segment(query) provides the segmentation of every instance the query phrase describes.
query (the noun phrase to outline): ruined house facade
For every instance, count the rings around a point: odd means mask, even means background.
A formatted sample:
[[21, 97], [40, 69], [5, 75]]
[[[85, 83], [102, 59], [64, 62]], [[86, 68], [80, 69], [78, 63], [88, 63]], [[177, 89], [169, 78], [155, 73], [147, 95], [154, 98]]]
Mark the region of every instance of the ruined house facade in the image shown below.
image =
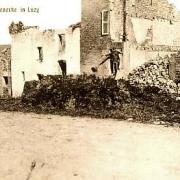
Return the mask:
[[6, 98], [10, 96], [11, 96], [11, 46], [9, 45], [0, 45], [0, 97], [2, 98]]
[[[178, 52], [180, 49], [180, 19], [176, 17], [180, 17], [174, 6], [166, 0], [82, 0], [81, 20], [81, 24], [79, 23], [63, 30], [50, 30], [42, 31], [37, 27], [24, 27], [22, 23], [19, 23], [18, 28], [17, 27], [10, 29], [12, 40], [11, 56], [12, 60], [11, 64], [12, 70], [12, 84], [13, 96], [20, 96], [22, 93], [25, 81], [36, 80], [38, 79], [38, 74], [48, 75], [49, 74], [79, 74], [84, 72], [88, 74], [92, 73], [91, 68], [97, 66], [102, 60], [107, 53], [109, 53], [109, 49], [114, 47], [118, 50], [122, 50], [123, 54], [119, 56], [121, 60], [120, 66], [120, 70], [117, 75], [117, 78], [124, 76], [130, 72], [133, 69], [147, 61], [154, 58], [158, 55], [163, 56]], [[98, 70], [97, 75], [105, 76], [111, 75], [110, 61], [106, 61]], [[62, 64], [66, 66], [66, 72], [63, 72], [62, 67], [60, 67]]]
[[80, 28], [79, 24], [77, 24], [63, 30], [48, 30], [42, 31], [37, 27], [24, 27], [19, 31], [14, 30], [11, 34], [12, 39], [11, 56], [12, 78], [12, 88], [14, 97], [21, 96], [23, 89], [25, 81], [38, 80], [38, 74], [49, 75], [49, 74], [53, 75], [62, 74], [80, 74]]
[[[178, 13], [173, 5], [166, 0], [90, 0], [82, 0], [82, 6], [81, 39], [81, 71], [89, 73], [92, 66], [97, 66], [101, 61], [104, 54], [107, 54], [109, 49], [113, 47], [123, 51], [123, 54], [121, 58], [121, 71], [119, 72], [127, 73], [134, 68], [151, 59], [152, 59], [158, 55], [163, 56], [177, 52], [180, 50], [180, 25]], [[99, 70], [99, 74], [104, 75], [110, 75], [110, 63], [106, 62]]]

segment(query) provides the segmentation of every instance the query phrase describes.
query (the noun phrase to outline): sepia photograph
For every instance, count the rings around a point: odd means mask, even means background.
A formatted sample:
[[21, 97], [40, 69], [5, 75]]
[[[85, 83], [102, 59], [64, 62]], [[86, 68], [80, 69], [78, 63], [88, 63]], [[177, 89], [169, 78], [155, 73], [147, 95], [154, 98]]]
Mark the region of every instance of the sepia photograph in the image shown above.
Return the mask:
[[8, 0], [0, 2], [0, 135], [0, 180], [180, 180], [180, 5], [180, 0], [46, 0]]

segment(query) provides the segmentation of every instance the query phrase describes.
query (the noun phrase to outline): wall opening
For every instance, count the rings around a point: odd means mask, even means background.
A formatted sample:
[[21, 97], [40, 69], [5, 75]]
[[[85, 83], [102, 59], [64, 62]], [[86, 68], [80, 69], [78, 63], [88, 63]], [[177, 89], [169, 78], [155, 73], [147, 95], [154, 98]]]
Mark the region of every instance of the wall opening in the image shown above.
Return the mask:
[[9, 83], [8, 76], [3, 76], [5, 84], [6, 85], [10, 84]]
[[62, 75], [63, 77], [67, 75], [67, 65], [65, 60], [59, 60], [58, 62], [62, 72]]
[[37, 47], [39, 56], [39, 61], [42, 62], [43, 60], [43, 47]]
[[61, 51], [65, 49], [65, 34], [58, 34], [59, 39], [60, 49], [59, 50]]
[[23, 81], [25, 81], [25, 73], [26, 72], [22, 71]]

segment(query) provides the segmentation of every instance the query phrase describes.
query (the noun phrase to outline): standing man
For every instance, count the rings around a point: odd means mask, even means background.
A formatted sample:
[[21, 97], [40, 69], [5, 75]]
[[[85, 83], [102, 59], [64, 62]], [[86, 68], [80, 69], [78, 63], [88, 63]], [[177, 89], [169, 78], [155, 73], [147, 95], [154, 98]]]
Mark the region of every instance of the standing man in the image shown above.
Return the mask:
[[112, 49], [110, 49], [110, 53], [106, 55], [105, 54], [106, 58], [98, 65], [101, 65], [107, 61], [108, 59], [110, 60], [110, 64], [111, 72], [115, 78], [117, 74], [117, 72], [119, 69], [120, 63], [120, 59], [119, 54], [121, 54], [123, 53], [118, 51], [114, 48]]

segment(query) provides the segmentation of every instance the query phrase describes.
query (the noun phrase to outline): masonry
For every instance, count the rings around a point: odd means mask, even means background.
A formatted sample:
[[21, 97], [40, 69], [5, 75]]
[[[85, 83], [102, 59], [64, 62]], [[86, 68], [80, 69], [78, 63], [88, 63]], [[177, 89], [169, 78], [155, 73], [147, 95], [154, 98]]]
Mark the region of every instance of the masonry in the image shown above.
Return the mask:
[[[82, 2], [81, 31], [80, 36], [81, 34], [80, 42], [81, 40], [81, 72], [91, 73], [90, 72], [91, 67], [97, 65], [98, 62], [100, 62], [101, 56], [110, 46], [111, 40], [109, 35], [103, 36], [101, 34], [101, 12], [105, 9], [107, 9], [109, 5], [108, 0], [94, 0], [90, 1], [88, 0], [83, 0]], [[104, 71], [107, 71], [107, 66], [104, 66]]]
[[[82, 11], [81, 34], [81, 64], [82, 62], [81, 71], [84, 72], [90, 72], [90, 68], [99, 64], [104, 54], [108, 53], [108, 49], [115, 46], [118, 49], [122, 49], [123, 55], [121, 58], [121, 72], [125, 73], [127, 73], [136, 67], [149, 60], [156, 57], [158, 55], [163, 56], [178, 52], [180, 49], [180, 23], [178, 18], [179, 12], [176, 11], [175, 7], [166, 0], [91, 0], [93, 1], [86, 0], [82, 0]], [[105, 65], [100, 68], [99, 74], [104, 75], [110, 75], [109, 66], [109, 61]], [[104, 23], [104, 12], [108, 12], [107, 20], [107, 24]], [[104, 24], [107, 28], [107, 32], [104, 34], [103, 32]]]
[[0, 45], [0, 97], [6, 98], [7, 97], [11, 96], [11, 46], [9, 45]]
[[[25, 81], [38, 80], [39, 75], [46, 75], [69, 74], [79, 74], [80, 72], [80, 24], [76, 24], [69, 27], [65, 29], [58, 29], [42, 30], [36, 26], [24, 26], [21, 22], [18, 24], [11, 24], [10, 28], [10, 32], [12, 39], [11, 57], [12, 75], [12, 89], [14, 97], [21, 96], [23, 89]], [[64, 68], [62, 70], [62, 63]]]

